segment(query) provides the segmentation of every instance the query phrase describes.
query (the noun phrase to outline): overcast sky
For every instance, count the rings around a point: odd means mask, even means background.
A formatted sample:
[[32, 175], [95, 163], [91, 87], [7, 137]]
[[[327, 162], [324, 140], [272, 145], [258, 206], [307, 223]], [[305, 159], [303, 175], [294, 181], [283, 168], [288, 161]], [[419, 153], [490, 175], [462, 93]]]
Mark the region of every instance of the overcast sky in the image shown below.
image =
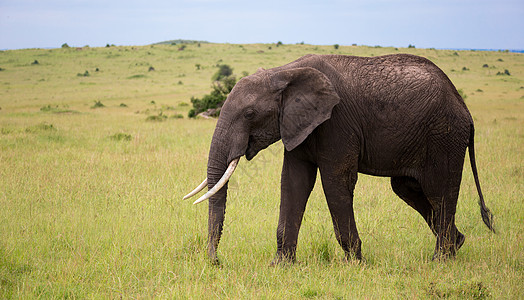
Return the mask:
[[330, 45], [334, 44], [347, 45], [354, 44], [406, 47], [410, 44], [423, 48], [520, 49], [524, 49], [524, 0], [364, 0], [360, 1], [326, 0], [313, 1], [309, 0], [146, 0], [0, 0], [0, 49], [59, 47], [64, 43], [74, 46], [103, 46], [107, 44], [126, 45], [144, 45], [172, 39], [186, 39], [203, 40], [219, 43], [270, 43], [274, 42]]

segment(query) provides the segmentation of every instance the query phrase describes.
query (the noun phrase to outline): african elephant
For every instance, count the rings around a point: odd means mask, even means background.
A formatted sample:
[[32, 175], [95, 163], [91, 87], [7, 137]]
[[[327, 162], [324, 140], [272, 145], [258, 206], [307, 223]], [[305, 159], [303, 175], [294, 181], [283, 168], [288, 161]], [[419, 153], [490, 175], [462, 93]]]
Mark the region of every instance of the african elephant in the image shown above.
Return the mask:
[[464, 235], [455, 227], [455, 215], [466, 149], [468, 147], [471, 166], [480, 200], [479, 205], [484, 223], [493, 231], [492, 216], [483, 199], [475, 161], [473, 120], [463, 100], [447, 76], [435, 65], [427, 59], [413, 55], [400, 54], [375, 57], [358, 57], [338, 55], [307, 55], [286, 65], [266, 70], [260, 69], [254, 74], [241, 79], [233, 89], [222, 107], [210, 147], [206, 180], [185, 198], [192, 196], [208, 185], [209, 191], [194, 203], [209, 199], [208, 240], [208, 256], [217, 263], [217, 249], [222, 232], [226, 203], [227, 183], [242, 155], [251, 160], [258, 152], [281, 139], [285, 147], [281, 181], [281, 197], [277, 236], [277, 250], [274, 263], [286, 261], [294, 262], [298, 235], [305, 207], [319, 170], [323, 189], [331, 215], [337, 241], [344, 250], [346, 258], [361, 259], [361, 243], [355, 222], [353, 207], [353, 195], [358, 173], [390, 177], [393, 191], [423, 217], [436, 237], [436, 245], [433, 258], [438, 259], [454, 256], [465, 240]]

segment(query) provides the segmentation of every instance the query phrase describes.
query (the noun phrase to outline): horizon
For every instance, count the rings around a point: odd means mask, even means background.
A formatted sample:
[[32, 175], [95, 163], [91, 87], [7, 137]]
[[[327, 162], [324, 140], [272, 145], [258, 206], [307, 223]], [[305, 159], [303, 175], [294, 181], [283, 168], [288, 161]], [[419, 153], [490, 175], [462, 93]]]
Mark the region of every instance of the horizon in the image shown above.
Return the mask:
[[[520, 53], [524, 53], [524, 49], [505, 49], [501, 48], [485, 49], [461, 48], [446, 48], [424, 47], [416, 47], [416, 45], [398, 46], [368, 45], [354, 43], [350, 45], [340, 44], [337, 45], [346, 47], [351, 46], [373, 47], [390, 48], [408, 48], [411, 46], [418, 49], [452, 50], [459, 51], [477, 51], [500, 52]], [[107, 46], [114, 47], [142, 47], [156, 45], [166, 44], [173, 41], [179, 41], [182, 39], [176, 39], [174, 40], [168, 40], [139, 45], [138, 44], [122, 45], [109, 44], [98, 46], [92, 46], [86, 44], [82, 46], [78, 45], [70, 45], [66, 43], [69, 48], [106, 48]], [[176, 44], [206, 43], [209, 44], [227, 44], [238, 45], [261, 44], [273, 45], [278, 43], [280, 41], [274, 42], [237, 43], [217, 42], [212, 42], [200, 40], [194, 40], [188, 39], [186, 43], [181, 42]], [[43, 50], [61, 49], [63, 44], [58, 46], [44, 47], [21, 48], [15, 49], [0, 49], [0, 51], [32, 50], [45, 49]], [[332, 46], [336, 44], [313, 44], [305, 42], [299, 42], [295, 43], [281, 43], [284, 45], [301, 45], [299, 44], [315, 46]]]
[[256, 3], [234, 0], [151, 0], [146, 3], [136, 0], [117, 0], [109, 2], [102, 0], [45, 0], [36, 2], [32, 0], [5, 0], [0, 3], [0, 49], [58, 48], [65, 43], [79, 47], [85, 46], [102, 47], [107, 44], [126, 45], [147, 45], [172, 38], [206, 40], [213, 43], [245, 44], [282, 42], [287, 45], [304, 42], [313, 45], [379, 45], [385, 47], [407, 47], [414, 44], [417, 48], [455, 49], [524, 49], [524, 2], [519, 0], [500, 0], [495, 3], [487, 0], [466, 0], [458, 2], [450, 0], [436, 2], [415, 0], [372, 0], [364, 2], [355, 1], [329, 0], [320, 3], [310, 0], [267, 0], [263, 7]]

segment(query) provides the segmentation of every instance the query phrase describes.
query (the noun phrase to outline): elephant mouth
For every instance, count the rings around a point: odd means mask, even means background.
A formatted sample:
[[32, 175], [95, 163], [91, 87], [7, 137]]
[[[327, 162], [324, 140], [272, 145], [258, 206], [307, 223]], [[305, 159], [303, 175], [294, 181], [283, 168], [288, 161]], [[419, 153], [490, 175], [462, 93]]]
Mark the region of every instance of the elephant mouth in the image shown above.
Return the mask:
[[245, 154], [245, 156], [248, 161], [255, 157], [259, 151], [254, 149], [254, 141], [253, 136], [249, 136], [249, 139], [247, 148]]

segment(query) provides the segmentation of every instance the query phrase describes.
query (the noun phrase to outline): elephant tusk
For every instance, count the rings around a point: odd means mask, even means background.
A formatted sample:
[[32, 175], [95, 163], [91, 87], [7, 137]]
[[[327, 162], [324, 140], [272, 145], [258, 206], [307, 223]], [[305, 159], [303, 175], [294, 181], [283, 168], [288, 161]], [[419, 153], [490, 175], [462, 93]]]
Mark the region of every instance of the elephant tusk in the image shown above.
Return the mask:
[[184, 195], [183, 200], [187, 199], [193, 196], [201, 191], [206, 185], [207, 187], [207, 177], [205, 180], [192, 191], [185, 196]]
[[232, 175], [236, 168], [240, 158], [237, 158], [230, 163], [227, 169], [221, 178], [209, 191], [194, 202], [193, 204], [197, 204], [208, 199], [221, 189], [228, 181]]

